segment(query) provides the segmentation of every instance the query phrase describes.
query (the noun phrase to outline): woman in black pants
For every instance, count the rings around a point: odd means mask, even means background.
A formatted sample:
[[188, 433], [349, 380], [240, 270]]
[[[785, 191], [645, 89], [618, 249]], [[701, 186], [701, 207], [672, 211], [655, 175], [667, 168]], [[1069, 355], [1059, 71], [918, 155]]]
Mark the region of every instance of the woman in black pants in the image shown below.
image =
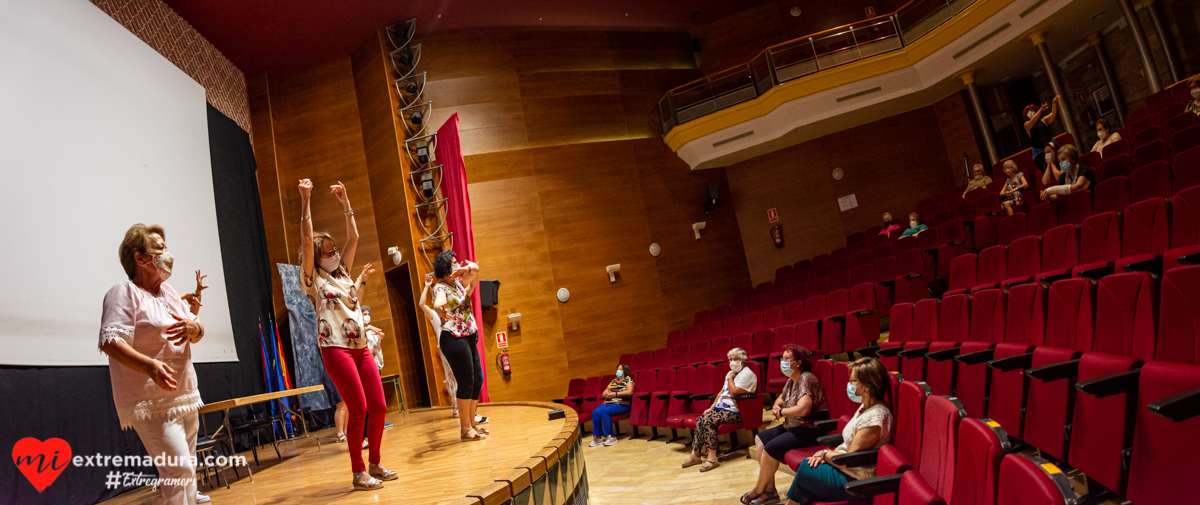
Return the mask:
[[434, 309], [442, 319], [442, 330], [439, 337], [439, 344], [458, 383], [456, 398], [460, 415], [461, 432], [459, 437], [464, 441], [480, 439], [489, 432], [476, 424], [476, 409], [483, 383], [483, 371], [477, 346], [478, 338], [471, 299], [479, 271], [478, 265], [469, 261], [459, 262], [453, 251], [444, 251], [438, 255], [434, 263], [434, 275], [438, 280], [434, 287]]

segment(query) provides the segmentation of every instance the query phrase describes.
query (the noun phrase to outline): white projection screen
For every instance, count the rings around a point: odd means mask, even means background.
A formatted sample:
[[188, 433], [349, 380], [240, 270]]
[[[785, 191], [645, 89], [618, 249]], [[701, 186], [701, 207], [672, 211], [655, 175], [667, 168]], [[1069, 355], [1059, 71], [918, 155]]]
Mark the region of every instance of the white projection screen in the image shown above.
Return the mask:
[[0, 0], [0, 168], [4, 193], [0, 200], [5, 248], [0, 257], [0, 364], [44, 366], [106, 365], [108, 359], [97, 349], [102, 300], [109, 287], [127, 278], [118, 260], [118, 247], [127, 228], [137, 222], [164, 226], [168, 248], [176, 258], [171, 284], [179, 293], [192, 292], [197, 268], [208, 276], [200, 316], [206, 327], [206, 338], [193, 348], [193, 362], [237, 361], [229, 312], [218, 233], [209, 150], [205, 91], [199, 84], [87, 0]]

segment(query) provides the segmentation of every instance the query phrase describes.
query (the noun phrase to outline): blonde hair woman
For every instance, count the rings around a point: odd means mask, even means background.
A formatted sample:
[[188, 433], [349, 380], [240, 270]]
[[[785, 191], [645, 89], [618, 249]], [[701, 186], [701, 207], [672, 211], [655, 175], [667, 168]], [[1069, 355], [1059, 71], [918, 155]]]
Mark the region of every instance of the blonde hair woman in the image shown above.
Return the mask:
[[686, 468], [701, 463], [703, 456], [707, 455], [707, 459], [703, 461], [700, 471], [707, 472], [719, 466], [716, 453], [717, 449], [717, 427], [722, 424], [740, 422], [741, 418], [734, 396], [755, 392], [758, 379], [745, 365], [748, 358], [746, 352], [740, 348], [733, 348], [726, 353], [730, 367], [719, 395], [714, 400], [713, 405], [708, 408], [696, 422], [696, 428], [693, 434], [693, 450], [681, 467]]

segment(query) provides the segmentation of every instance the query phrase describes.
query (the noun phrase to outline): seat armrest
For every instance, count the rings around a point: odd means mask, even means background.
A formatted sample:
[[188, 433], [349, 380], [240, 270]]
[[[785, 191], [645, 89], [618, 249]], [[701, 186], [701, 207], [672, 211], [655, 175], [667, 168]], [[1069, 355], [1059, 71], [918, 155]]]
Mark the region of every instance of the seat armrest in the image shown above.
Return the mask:
[[1007, 372], [1031, 367], [1033, 353], [1027, 353], [1011, 356], [1006, 358], [996, 359], [988, 361], [988, 367], [1001, 372]]
[[1162, 254], [1155, 257], [1156, 258], [1123, 265], [1123, 270], [1127, 272], [1137, 272], [1141, 271], [1146, 272], [1162, 272], [1163, 260]]
[[768, 362], [768, 360], [769, 356], [757, 356], [755, 357], [751, 357], [750, 359], [764, 364]]
[[1032, 278], [1028, 279], [1021, 280], [1005, 283], [1003, 285], [1004, 289], [1008, 289], [1014, 286], [1025, 284], [1033, 282]]
[[858, 353], [862, 357], [866, 357], [877, 356], [878, 352], [881, 348], [877, 345], [874, 345], [866, 347], [857, 349], [854, 352]]
[[641, 394], [638, 394], [634, 395], [634, 398], [639, 399], [648, 399], [652, 396], [651, 395], [650, 393], [645, 393]]
[[1080, 271], [1078, 276], [1094, 280], [1098, 280], [1105, 276], [1110, 275], [1114, 273], [1114, 267], [1110, 265]]
[[782, 353], [778, 353], [780, 354], [774, 354], [770, 355], [770, 359], [773, 360], [777, 361], [781, 361], [782, 357]]
[[814, 424], [817, 429], [821, 431], [826, 432], [832, 431], [837, 429], [838, 421], [837, 419], [827, 419], [825, 420], [818, 421], [814, 423]]
[[816, 438], [818, 445], [822, 445], [830, 447], [836, 447], [840, 445], [844, 442], [844, 437], [840, 434], [835, 434], [831, 435], [827, 435]]
[[846, 317], [845, 314], [841, 314], [843, 315], [827, 316], [828, 321], [829, 320], [835, 322], [841, 322], [845, 321]]
[[1079, 363], [1079, 358], [1058, 363], [1051, 364], [1035, 368], [1027, 369], [1024, 373], [1027, 377], [1044, 382], [1052, 382], [1068, 378], [1072, 379], [1077, 376]]
[[666, 400], [671, 398], [671, 394], [661, 394], [659, 395], [654, 395], [653, 398], [658, 399]]
[[893, 357], [898, 356], [901, 351], [903, 350], [903, 346], [895, 346], [897, 347], [881, 348], [876, 352], [876, 357]]
[[965, 365], [974, 365], [988, 362], [994, 358], [994, 349], [987, 349], [975, 352], [957, 355], [954, 359], [958, 362]]
[[879, 449], [871, 449], [832, 456], [830, 459], [833, 463], [847, 467], [859, 467], [876, 465]]
[[716, 397], [715, 396], [714, 394], [705, 394], [703, 395], [691, 395], [691, 399], [694, 400], [710, 400]]
[[583, 400], [586, 401], [595, 401], [599, 399], [598, 397], [584, 397]]
[[1200, 388], [1195, 388], [1151, 403], [1147, 405], [1147, 409], [1151, 412], [1162, 417], [1169, 419], [1175, 422], [1180, 422], [1194, 417], [1200, 414]]
[[[810, 411], [809, 415], [804, 417], [805, 420], [817, 422], [817, 423], [829, 420], [830, 418], [830, 412], [827, 408], [814, 411]], [[836, 425], [832, 428], [835, 429]]]
[[916, 272], [918, 273], [913, 273], [902, 275], [902, 277], [906, 279], [919, 278], [924, 276], [924, 274], [920, 272]]
[[878, 495], [898, 492], [903, 473], [898, 474], [882, 476], [847, 482], [844, 486], [845, 491], [850, 495], [861, 498], [869, 498]]
[[[951, 241], [947, 242], [947, 245], [956, 246], [965, 244], [965, 240], [954, 240], [956, 241]], [[974, 223], [972, 222], [971, 226], [974, 226]]]
[[887, 287], [893, 287], [896, 281], [892, 280], [883, 280], [885, 281], [880, 281], [876, 283], [878, 284]]
[[911, 359], [915, 358], [924, 357], [928, 350], [929, 345], [926, 345], [921, 347], [902, 351], [898, 354], [902, 357]]
[[1136, 393], [1138, 387], [1140, 375], [1140, 368], [1093, 378], [1089, 380], [1077, 382], [1074, 387], [1079, 392], [1092, 396], [1098, 399], [1124, 393], [1127, 394]]
[[672, 398], [675, 399], [685, 400], [692, 399], [693, 395], [691, 394], [685, 393], [683, 394], [673, 395]]
[[852, 311], [847, 314], [854, 317], [861, 316], [870, 315], [874, 314], [874, 310], [861, 310], [857, 311]]
[[565, 404], [565, 398], [561, 398], [557, 399], [552, 399], [551, 401], [552, 403]]
[[1043, 287], [1049, 287], [1050, 284], [1059, 280], [1069, 279], [1071, 274], [1068, 271], [1067, 273], [1054, 275], [1049, 275], [1038, 279]]
[[956, 346], [954, 347], [934, 352], [929, 352], [925, 354], [926, 359], [928, 359], [940, 362], [952, 359], [958, 355], [960, 346]]
[[753, 399], [757, 397], [757, 393], [752, 392], [736, 395], [732, 395], [731, 398], [736, 401], [739, 400], [744, 400]]
[[1177, 261], [1181, 264], [1185, 265], [1189, 265], [1200, 264], [1200, 253], [1195, 253], [1188, 255], [1182, 255], [1177, 257]]

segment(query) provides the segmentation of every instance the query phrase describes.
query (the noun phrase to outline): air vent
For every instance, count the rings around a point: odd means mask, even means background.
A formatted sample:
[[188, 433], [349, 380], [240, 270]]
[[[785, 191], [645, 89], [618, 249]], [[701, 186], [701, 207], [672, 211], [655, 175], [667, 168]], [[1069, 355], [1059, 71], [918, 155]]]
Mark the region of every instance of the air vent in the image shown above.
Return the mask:
[[1047, 2], [1049, 0], [1038, 0], [1038, 1], [1020, 13], [1019, 17], [1023, 18], [1039, 7]]
[[719, 141], [712, 144], [714, 148], [744, 138], [754, 135], [754, 131], [749, 131], [720, 141]]
[[841, 102], [873, 93], [881, 91], [883, 89], [878, 86], [873, 88], [862, 91], [841, 97], [837, 98], [836, 102], [840, 103]]
[[986, 35], [952, 56], [953, 59], [957, 59], [968, 52], [1010, 27], [1011, 27], [1011, 24], [1006, 22], [1002, 26]]

